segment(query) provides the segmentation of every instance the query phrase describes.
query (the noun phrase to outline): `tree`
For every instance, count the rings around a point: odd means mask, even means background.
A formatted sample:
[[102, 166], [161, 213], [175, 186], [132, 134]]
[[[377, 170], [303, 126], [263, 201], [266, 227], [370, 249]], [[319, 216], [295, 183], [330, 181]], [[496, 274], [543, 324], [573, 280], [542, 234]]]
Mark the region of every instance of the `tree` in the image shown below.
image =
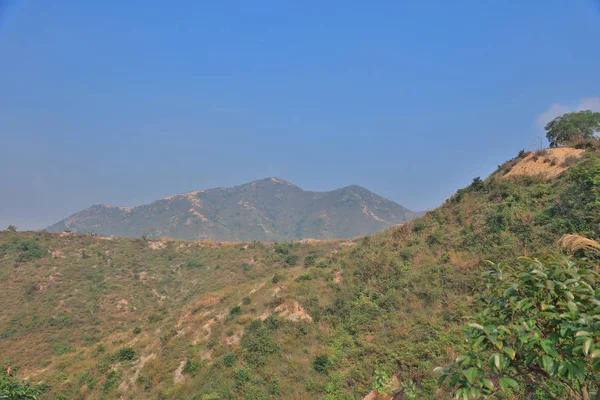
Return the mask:
[[546, 136], [550, 143], [550, 147], [557, 147], [568, 143], [575, 139], [580, 138], [588, 139], [593, 138], [595, 133], [600, 132], [600, 112], [593, 112], [589, 110], [582, 111], [567, 113], [552, 120], [545, 126]]
[[457, 399], [475, 399], [491, 397], [500, 393], [520, 395], [519, 398], [533, 398], [535, 393], [544, 392], [544, 398], [557, 399], [565, 398], [587, 400], [595, 392], [594, 400], [600, 398], [600, 275], [583, 263], [578, 264], [565, 257], [539, 260], [523, 257], [517, 267], [490, 263], [490, 268], [485, 274], [487, 290], [482, 297], [485, 308], [466, 329], [470, 350], [456, 358], [455, 364], [437, 370], [442, 372], [440, 383], [448, 379]]
[[7, 227], [7, 231], [14, 232], [16, 232], [17, 231], [17, 227], [13, 225], [10, 225]]

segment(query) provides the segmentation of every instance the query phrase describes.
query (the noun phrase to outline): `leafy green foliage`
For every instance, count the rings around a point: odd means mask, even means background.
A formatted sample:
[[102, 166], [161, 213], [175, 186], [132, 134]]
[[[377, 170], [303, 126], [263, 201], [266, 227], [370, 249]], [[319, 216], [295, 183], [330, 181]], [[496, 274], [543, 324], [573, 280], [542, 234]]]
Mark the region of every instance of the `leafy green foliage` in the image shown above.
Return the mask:
[[509, 394], [522, 389], [526, 396], [541, 388], [553, 398], [564, 398], [568, 392], [575, 398], [586, 398], [587, 394], [598, 390], [596, 375], [600, 370], [600, 292], [597, 288], [600, 276], [586, 264], [579, 265], [565, 258], [550, 257], [540, 260], [522, 257], [518, 266], [513, 267], [503, 263], [497, 264], [490, 263], [490, 269], [484, 274], [487, 290], [482, 300], [486, 307], [474, 319], [467, 330], [470, 347], [468, 351], [456, 358], [456, 363], [444, 369], [440, 381], [448, 379], [451, 387], [456, 387], [456, 398], [472, 399], [490, 397], [498, 392]]
[[25, 262], [33, 259], [37, 259], [41, 258], [47, 254], [47, 250], [33, 239], [23, 239], [16, 237], [10, 242], [0, 245], [0, 255], [4, 255], [10, 253], [17, 253], [16, 262]]
[[5, 400], [36, 400], [43, 391], [44, 387], [40, 385], [33, 385], [27, 381], [19, 381], [7, 372], [7, 368], [0, 368], [0, 399]]
[[551, 147], [555, 147], [571, 143], [575, 139], [589, 139], [593, 138], [595, 133], [600, 131], [600, 112], [593, 112], [589, 110], [567, 113], [560, 116], [549, 122], [545, 127], [546, 135]]

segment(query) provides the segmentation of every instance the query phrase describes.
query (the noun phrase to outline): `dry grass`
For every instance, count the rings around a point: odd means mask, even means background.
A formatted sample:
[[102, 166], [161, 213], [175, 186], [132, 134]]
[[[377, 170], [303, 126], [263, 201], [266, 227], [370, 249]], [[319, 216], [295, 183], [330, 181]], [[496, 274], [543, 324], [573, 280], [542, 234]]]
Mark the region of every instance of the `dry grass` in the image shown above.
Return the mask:
[[565, 235], [557, 242], [561, 247], [571, 253], [573, 253], [579, 250], [590, 250], [600, 252], [600, 244], [593, 240], [578, 235], [571, 234]]
[[531, 153], [516, 163], [504, 176], [506, 178], [517, 176], [541, 176], [550, 179], [554, 178], [560, 174], [581, 157], [586, 150], [571, 148], [552, 148]]

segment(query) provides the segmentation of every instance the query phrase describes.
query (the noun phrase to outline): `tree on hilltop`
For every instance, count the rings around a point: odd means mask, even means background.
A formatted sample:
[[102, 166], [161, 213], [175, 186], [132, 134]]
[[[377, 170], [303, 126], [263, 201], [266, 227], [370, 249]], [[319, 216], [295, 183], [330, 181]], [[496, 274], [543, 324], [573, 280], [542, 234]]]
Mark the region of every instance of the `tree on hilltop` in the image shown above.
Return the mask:
[[550, 147], [557, 147], [568, 143], [579, 138], [587, 139], [594, 138], [595, 133], [600, 132], [600, 112], [593, 112], [589, 110], [567, 113], [555, 118], [545, 126], [546, 136], [550, 143]]

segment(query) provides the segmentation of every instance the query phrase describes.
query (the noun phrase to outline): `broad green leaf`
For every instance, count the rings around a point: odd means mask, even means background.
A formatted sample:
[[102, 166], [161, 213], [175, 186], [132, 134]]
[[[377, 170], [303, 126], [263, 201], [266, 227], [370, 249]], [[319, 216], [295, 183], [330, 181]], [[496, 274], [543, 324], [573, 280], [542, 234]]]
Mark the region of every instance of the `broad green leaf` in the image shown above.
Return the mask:
[[473, 384], [478, 373], [478, 369], [474, 367], [472, 367], [465, 371], [464, 370], [464, 374], [470, 384]]
[[508, 388], [518, 388], [518, 384], [514, 379], [507, 377], [503, 377], [499, 379], [499, 385], [502, 391], [507, 391]]
[[504, 349], [503, 347], [503, 352], [512, 360], [514, 360], [516, 354], [514, 350], [513, 349], [509, 347], [505, 347]]

